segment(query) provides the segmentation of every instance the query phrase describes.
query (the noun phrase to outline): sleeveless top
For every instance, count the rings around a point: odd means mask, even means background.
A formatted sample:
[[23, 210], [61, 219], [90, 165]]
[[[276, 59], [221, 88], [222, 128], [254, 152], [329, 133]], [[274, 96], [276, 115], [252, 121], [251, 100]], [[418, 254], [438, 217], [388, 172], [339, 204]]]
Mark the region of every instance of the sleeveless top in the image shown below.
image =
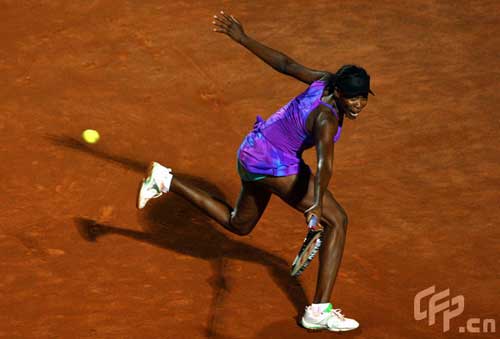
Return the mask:
[[[258, 115], [252, 131], [247, 134], [239, 148], [237, 154], [238, 160], [248, 172], [274, 176], [287, 176], [299, 173], [300, 166], [306, 165], [302, 159], [303, 151], [315, 145], [312, 133], [307, 132], [306, 122], [310, 113], [320, 104], [327, 105], [338, 120], [338, 113], [334, 107], [321, 101], [326, 82], [318, 80], [314, 82], [302, 93], [289, 102], [272, 115], [265, 121]], [[337, 142], [340, 137], [341, 128], [340, 124], [332, 142]]]

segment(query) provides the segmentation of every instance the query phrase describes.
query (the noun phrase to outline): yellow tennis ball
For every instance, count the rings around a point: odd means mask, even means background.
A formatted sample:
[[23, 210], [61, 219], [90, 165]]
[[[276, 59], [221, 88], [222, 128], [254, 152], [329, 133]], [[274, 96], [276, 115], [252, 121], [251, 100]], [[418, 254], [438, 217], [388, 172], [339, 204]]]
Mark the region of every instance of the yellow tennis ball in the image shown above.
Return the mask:
[[100, 135], [99, 134], [96, 130], [88, 129], [84, 131], [83, 130], [82, 137], [85, 142], [92, 144], [96, 143], [100, 139]]

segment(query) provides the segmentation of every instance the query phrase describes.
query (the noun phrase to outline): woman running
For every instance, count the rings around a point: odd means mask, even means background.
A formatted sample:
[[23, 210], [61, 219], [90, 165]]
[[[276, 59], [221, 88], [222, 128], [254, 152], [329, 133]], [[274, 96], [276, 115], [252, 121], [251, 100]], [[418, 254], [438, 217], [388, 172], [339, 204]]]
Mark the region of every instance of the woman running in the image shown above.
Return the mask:
[[[258, 117], [253, 129], [244, 139], [237, 152], [237, 167], [242, 187], [235, 207], [215, 199], [206, 192], [183, 182], [173, 175], [172, 170], [155, 162], [151, 163], [147, 176], [140, 185], [137, 201], [138, 208], [142, 209], [150, 199], [160, 197], [163, 193], [172, 192], [180, 195], [199, 208], [229, 231], [242, 236], [250, 233], [260, 219], [273, 192], [292, 207], [304, 213], [307, 224], [314, 214], [324, 228], [322, 248], [320, 248], [318, 277], [313, 303], [305, 308], [301, 321], [302, 326], [309, 329], [327, 329], [331, 331], [346, 331], [358, 328], [359, 322], [343, 316], [340, 309], [333, 309], [330, 299], [342, 256], [346, 236], [347, 216], [345, 212], [327, 188], [332, 174], [335, 142], [339, 139], [344, 117], [354, 121], [366, 105], [370, 88], [370, 77], [363, 68], [353, 65], [344, 65], [334, 74], [324, 71], [313, 70], [301, 65], [287, 56], [262, 44], [246, 35], [240, 22], [232, 16], [222, 12], [214, 18], [214, 31], [225, 34], [246, 48], [276, 70], [310, 85], [307, 89], [276, 112], [266, 121]], [[302, 158], [303, 151], [316, 146], [317, 160], [317, 169], [315, 177]]]

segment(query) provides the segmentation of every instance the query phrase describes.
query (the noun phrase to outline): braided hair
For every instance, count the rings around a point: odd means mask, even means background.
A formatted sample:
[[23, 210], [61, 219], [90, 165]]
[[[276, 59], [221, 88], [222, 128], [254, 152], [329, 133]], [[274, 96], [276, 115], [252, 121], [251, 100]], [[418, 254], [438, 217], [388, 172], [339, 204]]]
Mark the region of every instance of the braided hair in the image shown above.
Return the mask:
[[364, 68], [351, 64], [346, 64], [339, 68], [335, 74], [329, 74], [326, 87], [331, 94], [337, 87], [342, 93], [347, 94], [353, 88], [348, 88], [349, 86], [348, 82], [352, 83], [353, 79], [355, 82], [368, 84], [368, 88], [363, 88], [362, 92], [358, 92], [354, 93], [356, 94], [368, 95], [368, 92], [373, 94], [369, 88], [369, 83], [370, 77]]

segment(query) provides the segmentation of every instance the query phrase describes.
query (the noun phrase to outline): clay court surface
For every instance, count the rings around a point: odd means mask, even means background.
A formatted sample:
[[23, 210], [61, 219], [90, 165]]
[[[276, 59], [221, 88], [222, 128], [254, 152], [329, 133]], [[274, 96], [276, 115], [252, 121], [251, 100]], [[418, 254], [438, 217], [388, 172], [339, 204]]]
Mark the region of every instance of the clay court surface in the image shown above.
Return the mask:
[[[103, 1], [0, 1], [0, 172], [2, 185], [0, 211], [0, 338], [13, 338], [485, 338], [499, 335], [458, 333], [469, 318], [494, 318], [499, 325], [500, 152], [498, 1]], [[317, 261], [297, 280], [289, 277], [289, 268], [305, 234], [304, 217], [275, 196], [251, 236], [239, 237], [231, 235], [181, 198], [170, 193], [137, 212], [135, 202], [137, 186], [149, 162], [156, 160], [173, 168], [176, 174], [234, 204], [240, 185], [236, 170], [236, 150], [258, 114], [266, 118], [307, 86], [276, 72], [227, 37], [211, 32], [211, 16], [222, 9], [238, 17], [249, 35], [313, 68], [334, 71], [345, 62], [363, 65], [371, 75], [375, 95], [355, 122], [346, 119], [341, 140], [336, 144], [334, 172], [329, 188], [349, 215], [348, 236], [340, 272], [333, 293], [332, 304], [360, 322], [362, 327], [350, 333], [307, 332], [296, 323], [314, 293]], [[414, 319], [413, 304], [415, 294], [435, 284], [437, 292], [450, 289], [450, 297], [464, 295], [465, 311], [451, 321], [451, 330], [443, 334], [443, 312], [437, 313], [435, 326]], [[79, 134], [89, 127], [102, 133], [99, 144], [84, 144]], [[315, 151], [309, 150], [304, 158], [315, 171]]]

